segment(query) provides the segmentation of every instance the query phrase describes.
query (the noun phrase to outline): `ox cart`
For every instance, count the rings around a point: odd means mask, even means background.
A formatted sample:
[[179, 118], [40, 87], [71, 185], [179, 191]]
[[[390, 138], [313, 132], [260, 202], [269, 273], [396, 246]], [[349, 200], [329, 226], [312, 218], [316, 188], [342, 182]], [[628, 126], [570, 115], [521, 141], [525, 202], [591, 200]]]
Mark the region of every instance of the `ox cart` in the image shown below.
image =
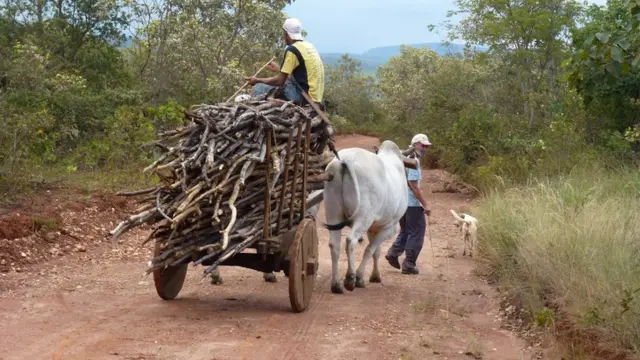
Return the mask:
[[[276, 166], [272, 162], [278, 159], [269, 155], [276, 152], [273, 131], [265, 131], [266, 154], [260, 167], [266, 170], [263, 179], [263, 194], [257, 202], [264, 209], [262, 218], [258, 221], [261, 229], [259, 236], [235, 238], [236, 243], [240, 244], [234, 252], [213, 251], [209, 249], [195, 251], [178, 261], [158, 266], [161, 262], [157, 261], [152, 271], [157, 296], [165, 300], [173, 300], [182, 289], [190, 263], [209, 266], [209, 270], [221, 266], [238, 266], [266, 273], [283, 271], [288, 278], [290, 303], [294, 312], [302, 312], [307, 309], [311, 301], [318, 269], [318, 236], [315, 218], [322, 196], [323, 181], [331, 180], [326, 174], [318, 171], [318, 166], [310, 173], [310, 159], [322, 151], [326, 159], [321, 162], [325, 165], [333, 158], [332, 152], [324, 151], [327, 141], [334, 155], [336, 151], [330, 139], [326, 140], [322, 146], [312, 149], [312, 121], [318, 118], [310, 116], [291, 129], [290, 134], [285, 141], [281, 136], [279, 141], [288, 143], [279, 151], [285, 160]], [[156, 242], [153, 253], [154, 259], [161, 259], [166, 249], [160, 242]], [[277, 187], [272, 184], [273, 171], [278, 166], [283, 168], [279, 174], [280, 181]]]
[[[302, 312], [309, 307], [318, 269], [318, 237], [315, 219], [319, 205], [323, 200], [324, 182], [333, 180], [324, 170], [338, 154], [333, 144], [334, 128], [318, 108], [311, 105], [313, 110], [275, 99], [254, 98], [242, 102], [198, 105], [185, 112], [186, 125], [160, 133], [161, 139], [149, 144], [159, 147], [160, 154], [154, 162], [145, 168], [143, 172], [156, 174], [161, 181], [152, 188], [119, 194], [126, 196], [145, 196], [135, 214], [124, 219], [112, 232], [114, 244], [122, 233], [143, 224], [154, 224], [153, 228], [145, 242], [154, 241], [154, 252], [146, 273], [152, 273], [157, 293], [164, 300], [174, 299], [183, 287], [189, 264], [207, 266], [204, 275], [210, 274], [222, 266], [238, 266], [266, 273], [283, 271], [289, 279], [289, 296], [293, 312]], [[416, 162], [404, 158], [405, 167], [416, 167]]]

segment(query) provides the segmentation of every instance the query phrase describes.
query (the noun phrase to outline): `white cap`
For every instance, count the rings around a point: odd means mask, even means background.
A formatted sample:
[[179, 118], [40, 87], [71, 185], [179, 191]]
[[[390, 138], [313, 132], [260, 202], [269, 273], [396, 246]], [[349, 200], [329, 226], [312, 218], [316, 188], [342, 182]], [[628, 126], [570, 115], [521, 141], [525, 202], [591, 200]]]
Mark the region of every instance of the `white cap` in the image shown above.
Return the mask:
[[419, 142], [423, 145], [427, 146], [431, 146], [432, 145], [429, 140], [426, 134], [416, 134], [412, 139], [411, 144], [413, 145]]
[[303, 28], [301, 23], [298, 19], [294, 18], [288, 18], [284, 23], [283, 28], [287, 33], [292, 40], [303, 40], [303, 38], [302, 34]]

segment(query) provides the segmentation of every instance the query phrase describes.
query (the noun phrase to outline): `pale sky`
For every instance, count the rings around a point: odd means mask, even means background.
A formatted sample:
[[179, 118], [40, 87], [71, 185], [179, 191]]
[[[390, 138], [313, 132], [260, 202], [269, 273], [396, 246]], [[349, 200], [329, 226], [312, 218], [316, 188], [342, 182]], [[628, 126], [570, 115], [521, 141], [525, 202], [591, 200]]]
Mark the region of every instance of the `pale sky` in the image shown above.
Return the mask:
[[[315, 45], [320, 52], [345, 52], [360, 53], [374, 47], [403, 44], [431, 42], [439, 42], [447, 37], [445, 33], [428, 32], [427, 26], [431, 24], [437, 25], [446, 20], [447, 11], [455, 9], [455, 4], [453, 0], [298, 0], [284, 9], [288, 16], [299, 18], [308, 34], [307, 39]], [[605, 4], [607, 0], [590, 0], [589, 3]]]

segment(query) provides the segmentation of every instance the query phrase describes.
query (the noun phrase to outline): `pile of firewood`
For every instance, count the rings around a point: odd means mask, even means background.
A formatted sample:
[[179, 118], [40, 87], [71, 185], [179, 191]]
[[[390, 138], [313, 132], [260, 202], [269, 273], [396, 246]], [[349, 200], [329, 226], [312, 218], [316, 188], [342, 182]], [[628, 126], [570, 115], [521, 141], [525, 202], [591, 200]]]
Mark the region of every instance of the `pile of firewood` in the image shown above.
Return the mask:
[[[146, 241], [154, 240], [161, 250], [151, 261], [148, 272], [169, 265], [176, 265], [190, 259], [197, 265], [207, 260], [215, 260], [205, 271], [206, 275], [221, 263], [264, 237], [265, 227], [271, 237], [277, 236], [292, 225], [297, 225], [302, 219], [303, 201], [311, 191], [323, 188], [321, 175], [327, 164], [334, 158], [332, 136], [336, 130], [311, 110], [285, 102], [254, 99], [248, 102], [198, 106], [184, 112], [189, 124], [177, 129], [160, 133], [160, 139], [150, 144], [161, 150], [157, 160], [144, 169], [145, 173], [156, 174], [161, 182], [154, 188], [119, 194], [125, 196], [145, 196], [140, 200], [143, 205], [111, 231], [114, 241], [125, 232], [143, 224], [152, 224], [153, 228]], [[307, 187], [303, 189], [304, 153], [308, 150]], [[271, 211], [265, 217], [265, 207]], [[306, 145], [307, 134], [310, 140]]]

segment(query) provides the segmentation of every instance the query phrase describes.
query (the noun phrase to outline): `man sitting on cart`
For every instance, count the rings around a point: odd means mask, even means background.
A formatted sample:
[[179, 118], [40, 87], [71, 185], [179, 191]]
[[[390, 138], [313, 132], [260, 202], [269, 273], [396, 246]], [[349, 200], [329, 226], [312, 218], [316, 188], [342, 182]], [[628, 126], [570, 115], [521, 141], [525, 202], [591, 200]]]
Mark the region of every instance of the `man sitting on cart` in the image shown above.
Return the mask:
[[262, 78], [251, 77], [246, 79], [250, 86], [255, 86], [253, 96], [264, 94], [277, 87], [283, 87], [285, 99], [304, 106], [307, 102], [302, 95], [301, 89], [308, 93], [312, 100], [319, 105], [323, 103], [324, 83], [324, 65], [318, 52], [312, 44], [304, 40], [302, 33], [303, 29], [300, 20], [293, 18], [289, 18], [283, 24], [284, 38], [286, 45], [283, 64], [279, 67], [276, 63], [272, 62], [265, 68], [278, 74], [272, 77]]

